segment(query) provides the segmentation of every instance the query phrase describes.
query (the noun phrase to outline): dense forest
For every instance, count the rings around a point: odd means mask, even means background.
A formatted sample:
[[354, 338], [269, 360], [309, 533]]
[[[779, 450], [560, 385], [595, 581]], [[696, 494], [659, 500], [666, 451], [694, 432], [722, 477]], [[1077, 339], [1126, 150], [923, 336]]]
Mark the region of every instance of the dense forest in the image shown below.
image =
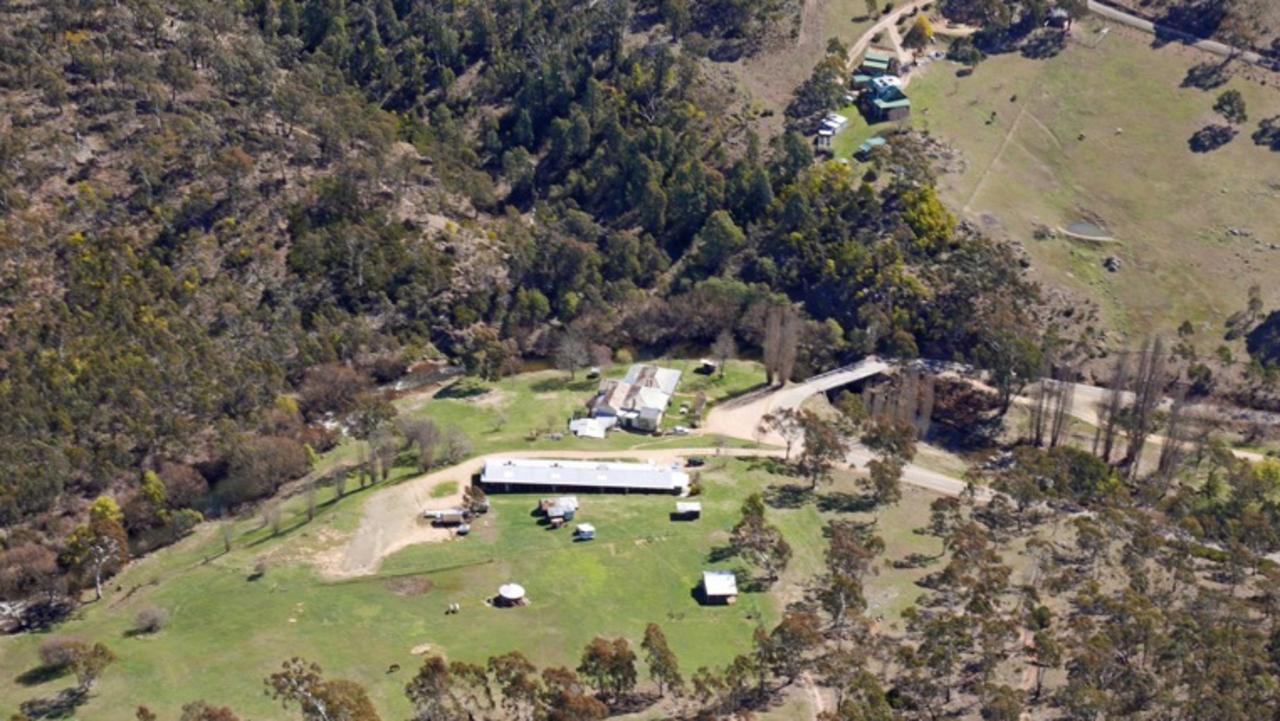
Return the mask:
[[[92, 499], [109, 489], [121, 502], [128, 545], [138, 552], [185, 532], [195, 512], [215, 513], [272, 492], [335, 440], [314, 421], [355, 412], [376, 420], [383, 413], [369, 391], [419, 360], [442, 357], [488, 378], [511, 371], [525, 355], [547, 355], [565, 332], [586, 338], [595, 349], [657, 351], [677, 343], [709, 343], [727, 329], [748, 349], [762, 345], [768, 307], [793, 305], [801, 312], [797, 376], [870, 351], [952, 358], [1011, 368], [1035, 362], [1027, 315], [1034, 294], [1012, 256], [956, 222], [938, 200], [920, 147], [904, 141], [864, 176], [843, 165], [817, 164], [802, 137], [757, 138], [674, 35], [698, 34], [702, 52], [747, 52], [795, 8], [770, 0], [650, 5], [611, 0], [586, 5], [559, 0], [496, 2], [193, 2], [61, 0], [6, 4], [0, 41], [6, 124], [1, 163], [0, 406], [8, 430], [0, 440], [0, 522], [9, 530], [8, 552], [65, 547]], [[58, 566], [75, 571], [74, 554], [59, 552]]]

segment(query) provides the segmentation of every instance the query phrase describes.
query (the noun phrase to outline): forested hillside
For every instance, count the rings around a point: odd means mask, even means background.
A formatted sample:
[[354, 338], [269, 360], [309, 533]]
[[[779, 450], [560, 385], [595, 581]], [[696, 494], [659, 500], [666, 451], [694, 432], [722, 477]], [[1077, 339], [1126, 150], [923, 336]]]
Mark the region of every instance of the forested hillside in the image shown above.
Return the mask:
[[1033, 295], [1012, 256], [956, 222], [938, 201], [920, 148], [903, 141], [865, 177], [842, 165], [815, 165], [806, 139], [758, 137], [674, 35], [698, 34], [702, 52], [747, 53], [796, 9], [773, 0], [650, 5], [619, 0], [460, 2], [58, 0], [6, 3], [0, 25], [3, 144], [0, 148], [0, 411], [8, 429], [0, 438], [0, 513], [10, 555], [39, 545], [43, 560], [88, 582], [82, 554], [54, 553], [74, 531], [88, 501], [108, 490], [121, 501], [128, 546], [140, 551], [186, 532], [195, 510], [212, 514], [270, 493], [334, 440], [316, 421], [352, 413], [375, 425], [387, 412], [368, 390], [422, 359], [447, 357], [488, 378], [514, 369], [523, 356], [546, 356], [568, 334], [595, 350], [656, 352], [676, 343], [708, 343], [728, 329], [749, 351], [764, 342], [767, 308], [796, 304], [802, 323], [786, 325], [798, 352], [797, 376], [870, 351], [966, 359], [1011, 371], [1037, 363], [1026, 310]]

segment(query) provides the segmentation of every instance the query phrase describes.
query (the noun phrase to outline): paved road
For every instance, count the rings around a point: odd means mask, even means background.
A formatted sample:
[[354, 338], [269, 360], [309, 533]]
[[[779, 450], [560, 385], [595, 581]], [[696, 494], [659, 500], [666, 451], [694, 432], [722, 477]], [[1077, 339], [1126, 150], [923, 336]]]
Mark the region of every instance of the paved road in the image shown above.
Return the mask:
[[1217, 41], [1201, 39], [1185, 32], [1155, 23], [1106, 4], [1093, 0], [1089, 0], [1088, 5], [1090, 11], [1102, 17], [1139, 30], [1164, 37], [1173, 37], [1184, 43], [1204, 51], [1224, 57], [1234, 57], [1251, 63], [1269, 67], [1266, 58], [1253, 51], [1239, 49]]

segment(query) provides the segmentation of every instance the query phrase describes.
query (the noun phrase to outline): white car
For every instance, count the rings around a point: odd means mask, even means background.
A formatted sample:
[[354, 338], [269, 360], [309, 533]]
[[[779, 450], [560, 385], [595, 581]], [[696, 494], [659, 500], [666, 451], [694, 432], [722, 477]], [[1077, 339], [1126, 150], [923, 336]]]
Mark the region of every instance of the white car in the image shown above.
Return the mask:
[[676, 426], [672, 428], [672, 433], [675, 435], [681, 435], [681, 436], [690, 434], [690, 429], [684, 426]]

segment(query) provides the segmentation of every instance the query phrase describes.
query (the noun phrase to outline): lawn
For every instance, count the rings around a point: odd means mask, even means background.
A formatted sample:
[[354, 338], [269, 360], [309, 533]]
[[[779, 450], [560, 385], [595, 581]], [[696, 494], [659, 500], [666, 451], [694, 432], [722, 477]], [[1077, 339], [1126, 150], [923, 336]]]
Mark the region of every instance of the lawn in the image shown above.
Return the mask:
[[[546, 370], [514, 375], [487, 385], [489, 392], [465, 398], [444, 397], [434, 391], [407, 395], [395, 402], [401, 418], [430, 418], [443, 427], [456, 427], [468, 435], [476, 455], [513, 450], [606, 450], [711, 447], [722, 441], [728, 447], [750, 446], [750, 442], [699, 435], [681, 436], [657, 436], [619, 431], [611, 433], [606, 439], [579, 439], [568, 433], [567, 424], [575, 412], [582, 412], [601, 381], [589, 378], [580, 370], [573, 379], [564, 371]], [[677, 425], [690, 425], [690, 420], [679, 413], [682, 403], [692, 406], [697, 392], [705, 392], [710, 405], [765, 383], [763, 367], [755, 361], [729, 360], [723, 375], [704, 375], [693, 372], [698, 366], [697, 359], [661, 359], [650, 362], [683, 371], [681, 380], [663, 424], [667, 430]], [[321, 468], [357, 458], [357, 443], [348, 440], [321, 458]], [[623, 378], [628, 367], [619, 365], [605, 371], [604, 378]], [[548, 430], [563, 434], [562, 440], [549, 440]]]
[[[417, 662], [413, 650], [429, 649], [455, 659], [482, 661], [493, 654], [517, 648], [539, 664], [576, 664], [582, 646], [595, 635], [624, 635], [637, 643], [648, 621], [662, 624], [687, 673], [702, 665], [720, 665], [747, 648], [756, 625], [775, 623], [785, 602], [797, 598], [821, 568], [824, 547], [822, 524], [831, 517], [870, 518], [831, 507], [856, 489], [848, 474], [820, 493], [829, 501], [770, 508], [769, 516], [793, 546], [793, 561], [772, 591], [744, 593], [735, 606], [710, 608], [697, 605], [691, 593], [703, 568], [738, 568], [736, 560], [709, 562], [710, 552], [724, 544], [746, 494], [794, 482], [756, 461], [719, 459], [704, 470], [704, 518], [693, 522], [671, 522], [671, 496], [583, 495], [579, 520], [597, 525], [596, 541], [574, 544], [568, 530], [547, 531], [531, 517], [534, 495], [492, 496], [493, 510], [475, 525], [471, 537], [445, 544], [411, 547], [389, 558], [378, 576], [336, 583], [322, 581], [305, 561], [326, 547], [363, 496], [359, 492], [333, 504], [322, 498], [317, 519], [301, 526], [290, 520], [278, 539], [252, 518], [237, 522], [233, 551], [224, 555], [218, 527], [209, 523], [190, 539], [135, 563], [111, 583], [107, 597], [58, 629], [55, 634], [108, 643], [121, 660], [107, 671], [82, 716], [109, 721], [132, 719], [134, 705], [144, 702], [164, 718], [176, 716], [180, 704], [198, 698], [231, 706], [251, 718], [283, 718], [281, 711], [261, 694], [261, 679], [286, 658], [297, 655], [322, 663], [327, 672], [365, 684], [386, 719], [405, 717], [408, 711], [402, 689]], [[0, 638], [0, 715], [11, 713], [19, 700], [51, 695], [72, 682], [67, 678], [24, 685], [18, 677], [37, 666], [36, 649], [45, 635]], [[938, 541], [912, 532], [927, 522], [929, 494], [907, 488], [902, 503], [879, 518], [890, 558], [938, 551]], [[869, 582], [870, 613], [893, 618], [920, 592], [912, 583], [926, 571], [886, 569]], [[482, 603], [508, 580], [525, 585], [532, 603], [527, 608], [499, 610]], [[151, 636], [129, 636], [136, 612], [155, 605], [171, 611], [169, 627]], [[257, 561], [270, 559], [265, 575], [251, 581]], [[463, 605], [459, 615], [443, 614], [450, 602]]]
[[[1244, 93], [1250, 118], [1230, 144], [1210, 153], [1191, 152], [1187, 141], [1198, 128], [1223, 121], [1211, 109], [1218, 92], [1179, 87], [1188, 69], [1207, 58], [1177, 44], [1154, 50], [1148, 36], [1089, 20], [1079, 25], [1074, 41], [1056, 58], [1035, 61], [1014, 53], [991, 57], [969, 77], [958, 77], [955, 63], [937, 62], [909, 85], [915, 123], [961, 152], [964, 170], [940, 179], [949, 206], [996, 236], [1021, 241], [1031, 255], [1035, 273], [1048, 284], [1072, 290], [1099, 303], [1104, 327], [1122, 332], [1130, 343], [1153, 331], [1168, 333], [1185, 319], [1204, 331], [1195, 336], [1206, 353], [1218, 345], [1223, 318], [1244, 307], [1246, 287], [1260, 283], [1268, 307], [1280, 306], [1280, 253], [1276, 219], [1280, 217], [1280, 156], [1253, 144], [1249, 137], [1259, 119], [1280, 113], [1280, 92], [1237, 76], [1226, 85]], [[1084, 218], [1102, 224], [1118, 242], [1097, 245], [1067, 238], [1033, 239], [1036, 225], [1059, 229]], [[1122, 260], [1120, 273], [1107, 273], [1100, 265], [1111, 254]], [[1253, 236], [1229, 234], [1228, 228], [1246, 228]]]

